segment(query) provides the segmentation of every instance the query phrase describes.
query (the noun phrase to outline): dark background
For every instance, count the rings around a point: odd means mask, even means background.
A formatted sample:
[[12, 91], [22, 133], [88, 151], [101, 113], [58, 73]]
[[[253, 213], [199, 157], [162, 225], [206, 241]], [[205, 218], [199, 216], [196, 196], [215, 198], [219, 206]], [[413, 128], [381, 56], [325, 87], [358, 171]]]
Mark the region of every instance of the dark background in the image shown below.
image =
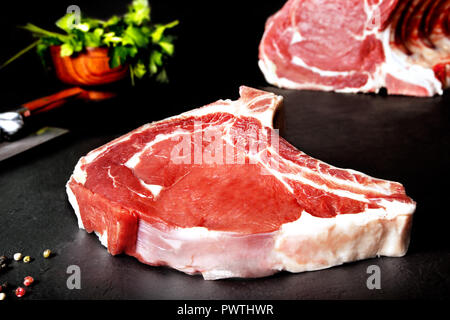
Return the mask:
[[[95, 103], [73, 102], [36, 119], [35, 124], [52, 125], [71, 129], [69, 134], [13, 158], [0, 163], [0, 253], [11, 255], [19, 251], [36, 258], [28, 265], [13, 263], [5, 274], [0, 274], [0, 280], [17, 286], [25, 274], [33, 274], [39, 283], [22, 299], [418, 299], [450, 299], [450, 273], [448, 189], [450, 156], [450, 129], [449, 94], [432, 98], [388, 97], [382, 95], [344, 94], [276, 89], [267, 85], [257, 65], [258, 46], [267, 17], [280, 8], [285, 1], [160, 1], [152, 0], [152, 20], [163, 23], [178, 19], [182, 22], [174, 31], [177, 35], [176, 54], [170, 65], [168, 86], [145, 81], [132, 88], [127, 80], [113, 88], [120, 93], [116, 99]], [[73, 211], [67, 201], [64, 186], [79, 158], [87, 152], [140, 125], [224, 98], [238, 98], [238, 88], [242, 84], [264, 88], [285, 96], [285, 129], [281, 134], [291, 143], [310, 155], [337, 166], [359, 170], [374, 176], [403, 183], [408, 193], [419, 204], [414, 219], [410, 250], [405, 257], [371, 259], [321, 271], [296, 274], [283, 273], [267, 278], [252, 280], [203, 281], [200, 276], [188, 276], [170, 269], [149, 267], [128, 256], [112, 257], [99, 243], [96, 237], [78, 229]], [[49, 30], [70, 4], [77, 4], [86, 15], [102, 18], [125, 12], [128, 1], [15, 1], [1, 4], [0, 13], [1, 46], [0, 61], [6, 60], [33, 40], [28, 33], [15, 27], [30, 22]], [[49, 72], [45, 72], [35, 54], [29, 53], [0, 72], [0, 111], [65, 88]], [[82, 272], [82, 290], [68, 290], [66, 286], [66, 267], [72, 264], [80, 265]], [[367, 290], [367, 267], [373, 264], [380, 266], [382, 274], [382, 290]], [[46, 247], [57, 252], [52, 259], [44, 260], [39, 256]]]

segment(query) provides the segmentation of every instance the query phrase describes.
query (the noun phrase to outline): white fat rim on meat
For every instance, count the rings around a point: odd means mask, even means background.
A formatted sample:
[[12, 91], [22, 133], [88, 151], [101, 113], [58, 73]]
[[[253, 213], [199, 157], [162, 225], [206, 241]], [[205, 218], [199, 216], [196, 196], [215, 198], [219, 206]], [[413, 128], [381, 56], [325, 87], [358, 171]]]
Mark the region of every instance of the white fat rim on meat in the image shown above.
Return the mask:
[[107, 248], [108, 246], [108, 237], [107, 232], [106, 230], [102, 233], [95, 231], [94, 232], [97, 236], [100, 242], [103, 246]]
[[81, 218], [79, 206], [76, 197], [72, 191], [69, 185], [69, 181], [66, 185], [66, 191], [68, 195], [68, 199], [73, 208], [77, 218], [78, 224], [79, 229], [85, 229]]
[[[409, 242], [408, 228], [415, 206], [411, 205], [403, 214], [394, 214], [378, 209], [370, 209], [363, 213], [339, 215], [333, 218], [319, 218], [303, 212], [299, 220], [283, 225], [276, 239], [274, 250], [284, 270], [292, 272], [299, 272], [323, 269], [342, 264], [347, 262], [381, 256], [390, 256], [397, 257], [405, 255]], [[301, 245], [310, 246], [319, 245], [303, 258], [302, 253], [294, 254], [285, 251], [282, 244], [286, 241], [297, 243], [301, 253], [305, 249]], [[349, 240], [341, 244], [337, 243], [341, 236], [348, 236]], [[382, 227], [387, 224], [387, 228]]]
[[385, 76], [389, 73], [396, 78], [411, 84], [417, 85], [426, 89], [431, 97], [436, 94], [442, 95], [443, 93], [442, 83], [437, 79], [432, 69], [424, 67], [418, 64], [409, 63], [406, 55], [399, 51], [391, 48], [390, 44], [391, 26], [382, 32], [382, 39], [383, 47], [386, 59], [383, 65], [383, 69]]
[[[283, 224], [278, 231], [259, 235], [274, 238], [274, 246], [265, 253], [274, 257], [271, 266], [273, 272], [284, 270], [296, 272], [319, 270], [351, 261], [384, 255], [395, 256], [400, 256], [404, 255], [409, 242], [409, 236], [406, 232], [408, 223], [415, 209], [415, 205], [383, 200], [388, 209], [368, 209], [363, 213], [339, 215], [333, 218], [321, 218], [315, 217], [304, 211], [299, 219], [293, 222]], [[227, 239], [239, 237], [250, 237], [258, 235], [244, 235], [234, 232], [212, 231], [200, 226], [190, 228], [175, 228], [165, 232], [157, 238], [165, 243], [164, 248], [160, 248], [162, 254], [171, 248], [171, 250], [183, 252], [185, 245], [192, 241], [196, 243], [226, 243]], [[312, 262], [302, 263], [297, 261], [299, 257], [283, 250], [282, 243], [290, 239], [299, 239], [299, 243], [304, 240], [327, 244], [330, 241], [334, 241], [329, 235], [335, 232], [349, 235], [353, 234], [357, 235], [341, 246], [329, 250], [325, 245], [312, 256], [305, 259]], [[200, 271], [206, 280], [212, 280], [224, 278], [245, 276], [238, 271], [224, 268], [218, 269], [208, 269], [208, 266], [199, 264], [196, 260], [196, 256], [200, 257], [203, 253], [200, 246], [196, 253], [182, 264], [183, 259], [178, 256], [173, 257], [174, 261], [162, 261], [181, 271], [191, 274]], [[149, 264], [161, 262], [161, 257], [156, 254], [150, 257], [143, 247], [137, 244], [137, 253], [145, 258]], [[139, 228], [153, 228], [149, 225], [144, 226], [145, 222], [141, 222]], [[388, 223], [389, 227], [383, 231], [382, 227], [383, 223]]]

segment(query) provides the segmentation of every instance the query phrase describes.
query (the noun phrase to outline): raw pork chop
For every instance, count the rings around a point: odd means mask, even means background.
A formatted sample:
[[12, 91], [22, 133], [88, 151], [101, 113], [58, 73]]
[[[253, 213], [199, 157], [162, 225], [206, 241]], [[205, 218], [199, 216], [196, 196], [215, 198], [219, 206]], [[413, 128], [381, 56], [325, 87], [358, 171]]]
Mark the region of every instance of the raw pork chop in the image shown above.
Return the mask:
[[450, 0], [289, 0], [282, 9], [268, 19], [265, 30], [259, 49], [259, 66], [268, 82], [279, 87], [298, 89], [308, 89], [343, 92], [377, 92], [384, 86], [389, 94], [396, 94], [418, 96], [430, 96], [443, 93], [443, 89], [450, 85]]
[[149, 265], [166, 265], [190, 274], [201, 273], [205, 279], [266, 276], [281, 270], [296, 272], [321, 269], [351, 261], [382, 255], [389, 256], [401, 256], [406, 253], [415, 203], [407, 196], [401, 184], [373, 178], [352, 170], [338, 169], [306, 155], [281, 138], [273, 127], [274, 114], [282, 103], [282, 97], [266, 92], [242, 86], [240, 90], [240, 100], [224, 100], [157, 122], [145, 125], [89, 153], [80, 159], [67, 185], [67, 193], [78, 218], [80, 228], [96, 232], [111, 254], [126, 253]]

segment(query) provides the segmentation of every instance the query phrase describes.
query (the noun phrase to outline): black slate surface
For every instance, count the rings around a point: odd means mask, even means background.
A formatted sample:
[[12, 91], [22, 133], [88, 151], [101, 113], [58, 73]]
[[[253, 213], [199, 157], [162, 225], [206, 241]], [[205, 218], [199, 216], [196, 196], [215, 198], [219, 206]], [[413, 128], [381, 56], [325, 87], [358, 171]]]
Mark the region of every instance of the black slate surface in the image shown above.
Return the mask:
[[[283, 90], [270, 87], [265, 88], [285, 97], [283, 136], [294, 145], [310, 155], [337, 166], [356, 169], [377, 177], [398, 181], [404, 184], [408, 193], [418, 204], [414, 219], [410, 249], [405, 257], [399, 258], [384, 257], [351, 263], [325, 270], [295, 274], [284, 272], [263, 279], [205, 281], [199, 276], [189, 276], [169, 268], [147, 266], [128, 256], [111, 256], [93, 234], [78, 229], [76, 218], [66, 196], [64, 187], [78, 159], [89, 151], [141, 124], [175, 114], [192, 107], [183, 105], [184, 89], [173, 87], [158, 88], [157, 102], [165, 101], [164, 110], [148, 104], [152, 110], [145, 112], [137, 102], [142, 100], [147, 90], [136, 89], [135, 102], [123, 109], [130, 96], [128, 92], [115, 100], [94, 104], [75, 103], [46, 117], [44, 123], [70, 127], [70, 134], [0, 164], [0, 251], [10, 256], [15, 252], [22, 252], [35, 258], [30, 264], [13, 262], [10, 269], [0, 276], [0, 282], [6, 280], [12, 284], [19, 284], [25, 275], [32, 275], [39, 281], [23, 299], [408, 299], [413, 298], [448, 299], [450, 291], [450, 257], [448, 235], [447, 184], [449, 174], [449, 149], [450, 139], [449, 94], [429, 99]], [[81, 271], [81, 290], [68, 290], [66, 283], [68, 278], [67, 269], [70, 265], [78, 265]], [[369, 265], [378, 265], [381, 270], [381, 290], [369, 290], [366, 285]], [[220, 89], [216, 98], [237, 98], [237, 88]], [[50, 259], [42, 259], [41, 254], [48, 247], [57, 254]], [[108, 121], [99, 125], [105, 114], [109, 113]], [[207, 102], [198, 94], [199, 105]]]

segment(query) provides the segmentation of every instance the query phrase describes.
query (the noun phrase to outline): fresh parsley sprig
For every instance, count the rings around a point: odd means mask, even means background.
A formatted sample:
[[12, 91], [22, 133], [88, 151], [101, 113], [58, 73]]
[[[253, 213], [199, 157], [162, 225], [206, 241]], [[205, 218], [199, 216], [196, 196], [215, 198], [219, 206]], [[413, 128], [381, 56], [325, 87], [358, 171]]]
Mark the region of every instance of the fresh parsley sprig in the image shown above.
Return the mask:
[[179, 24], [177, 20], [166, 24], [155, 24], [150, 21], [150, 7], [147, 0], [133, 0], [128, 8], [128, 12], [121, 17], [113, 16], [105, 21], [82, 16], [77, 24], [75, 13], [68, 13], [56, 22], [56, 26], [66, 33], [50, 32], [29, 23], [22, 28], [32, 33], [38, 40], [17, 54], [5, 63], [2, 68], [26, 52], [35, 47], [44, 64], [45, 56], [50, 46], [61, 45], [61, 56], [72, 56], [88, 48], [107, 47], [110, 58], [110, 67], [114, 68], [123, 65], [128, 65], [133, 85], [136, 78], [142, 78], [146, 75], [153, 77], [160, 82], [168, 82], [165, 61], [174, 54], [174, 36], [165, 32]]

